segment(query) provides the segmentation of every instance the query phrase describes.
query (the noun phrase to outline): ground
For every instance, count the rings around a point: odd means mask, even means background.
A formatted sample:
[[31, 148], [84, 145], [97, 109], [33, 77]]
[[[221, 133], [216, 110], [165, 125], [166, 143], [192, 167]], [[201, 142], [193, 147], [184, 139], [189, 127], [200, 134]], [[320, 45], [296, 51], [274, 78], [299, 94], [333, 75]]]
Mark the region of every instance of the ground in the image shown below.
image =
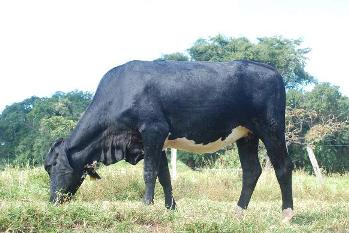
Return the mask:
[[155, 232], [276, 232], [349, 232], [349, 174], [326, 176], [323, 185], [317, 181], [315, 177], [300, 171], [294, 172], [294, 192], [295, 216], [292, 222], [286, 225], [280, 222], [281, 204], [280, 191], [272, 169], [264, 171], [259, 181], [249, 207], [243, 218], [238, 218], [233, 211], [239, 196], [241, 187], [241, 172], [237, 170], [211, 170], [193, 171], [183, 164], [179, 164], [178, 177], [174, 182], [174, 193], [178, 206], [178, 211], [170, 211], [165, 209], [161, 187], [157, 184], [155, 203], [153, 206], [144, 206], [141, 201], [144, 189], [142, 174], [142, 164], [135, 166], [122, 163], [98, 169], [103, 180], [95, 181], [87, 179], [81, 187], [74, 200], [61, 206], [55, 206], [48, 203], [49, 193], [49, 179], [43, 168], [7, 168], [0, 172], [0, 232]]

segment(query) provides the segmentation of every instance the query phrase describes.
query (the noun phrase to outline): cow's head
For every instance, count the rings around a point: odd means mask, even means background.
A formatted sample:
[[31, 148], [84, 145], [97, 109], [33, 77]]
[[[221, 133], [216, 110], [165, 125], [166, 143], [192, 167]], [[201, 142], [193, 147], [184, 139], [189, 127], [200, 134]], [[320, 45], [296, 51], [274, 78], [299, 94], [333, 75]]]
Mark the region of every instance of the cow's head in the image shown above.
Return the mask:
[[[51, 147], [46, 157], [45, 164], [44, 162], [45, 169], [49, 174], [51, 183], [50, 190], [50, 201], [56, 203], [60, 203], [70, 199], [71, 196], [75, 194], [78, 189], [88, 174], [91, 178], [100, 179], [100, 178], [95, 169], [96, 162], [100, 160], [96, 154], [84, 154], [84, 152], [79, 152], [80, 154], [73, 160], [70, 155], [67, 155], [67, 150], [65, 142], [63, 139], [58, 139]], [[115, 156], [114, 163], [124, 159], [131, 164], [135, 165], [144, 158], [143, 145], [140, 134], [138, 134], [127, 132], [122, 137], [118, 137], [115, 142], [114, 149], [119, 148], [118, 153], [121, 156]]]
[[84, 178], [84, 168], [82, 167], [72, 166], [67, 155], [64, 139], [58, 139], [52, 146], [47, 154], [44, 166], [50, 177], [51, 184], [50, 191], [50, 201], [56, 203], [61, 203], [65, 200], [70, 198], [77, 190], [81, 184]]

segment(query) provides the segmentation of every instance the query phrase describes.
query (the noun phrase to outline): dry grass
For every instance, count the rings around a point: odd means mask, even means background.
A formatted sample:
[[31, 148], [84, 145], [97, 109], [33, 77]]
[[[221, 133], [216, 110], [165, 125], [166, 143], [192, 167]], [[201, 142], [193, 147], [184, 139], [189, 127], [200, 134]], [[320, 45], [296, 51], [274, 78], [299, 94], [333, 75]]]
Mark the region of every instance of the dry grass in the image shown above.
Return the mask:
[[132, 166], [121, 163], [108, 167], [103, 167], [98, 171], [103, 180], [97, 181], [86, 180], [72, 202], [57, 207], [47, 203], [49, 192], [47, 175], [42, 168], [24, 169], [8, 168], [0, 172], [0, 232], [6, 231], [19, 232], [150, 232], [324, 232], [349, 232], [349, 175], [326, 177], [323, 184], [319, 184], [314, 177], [299, 171], [294, 173], [294, 190], [296, 215], [291, 224], [285, 225], [280, 223], [281, 202], [279, 189], [273, 171], [264, 172], [259, 181], [248, 210], [243, 219], [239, 219], [234, 215], [233, 209], [240, 193], [241, 183], [241, 173], [232, 171], [214, 170], [192, 171], [183, 165], [179, 164], [179, 175], [174, 184], [174, 192], [178, 205], [178, 211], [169, 211], [164, 208], [162, 189], [157, 184], [155, 206], [144, 206], [141, 201], [144, 189], [142, 174], [142, 165]]

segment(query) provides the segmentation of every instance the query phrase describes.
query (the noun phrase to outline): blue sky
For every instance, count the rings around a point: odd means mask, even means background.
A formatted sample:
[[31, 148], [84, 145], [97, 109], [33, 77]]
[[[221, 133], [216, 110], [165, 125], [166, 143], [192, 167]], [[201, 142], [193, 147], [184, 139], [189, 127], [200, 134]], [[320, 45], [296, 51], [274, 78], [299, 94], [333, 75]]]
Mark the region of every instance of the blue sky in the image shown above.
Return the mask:
[[166, 53], [183, 52], [193, 44], [196, 39], [209, 37], [219, 33], [231, 37], [245, 36], [254, 42], [257, 37], [280, 35], [289, 39], [304, 38], [303, 46], [312, 48], [306, 70], [321, 81], [327, 81], [339, 86], [342, 92], [349, 97], [349, 79], [347, 70], [349, 49], [349, 0], [309, 0], [305, 1], [297, 0], [290, 1], [280, 0], [214, 0], [210, 1], [200, 0], [134, 0], [122, 1], [106, 0], [102, 1], [82, 0], [69, 1], [25, 0], [0, 1], [0, 28], [1, 32], [0, 43], [0, 112], [5, 106], [32, 96], [48, 96], [57, 91], [70, 91], [76, 89], [90, 91], [95, 90], [101, 77], [111, 68], [131, 60], [153, 60]]

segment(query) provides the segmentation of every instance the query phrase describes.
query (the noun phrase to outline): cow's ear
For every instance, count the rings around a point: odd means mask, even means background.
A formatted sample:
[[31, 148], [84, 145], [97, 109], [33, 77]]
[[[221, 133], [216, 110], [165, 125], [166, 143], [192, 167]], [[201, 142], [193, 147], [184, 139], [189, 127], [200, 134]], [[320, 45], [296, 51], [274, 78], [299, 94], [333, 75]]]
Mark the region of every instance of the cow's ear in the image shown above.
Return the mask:
[[57, 139], [54, 143], [53, 142], [48, 152], [48, 153], [52, 153], [50, 152], [54, 151], [55, 147], [59, 146], [60, 144], [64, 142], [64, 139], [62, 138]]
[[56, 152], [58, 152], [57, 161], [57, 163], [60, 167], [61, 169], [65, 169], [67, 171], [73, 171], [73, 169], [70, 164], [66, 151], [64, 143], [64, 142], [62, 139], [56, 146], [58, 145], [58, 151], [56, 149]]
[[94, 170], [88, 170], [87, 173], [90, 177], [92, 180], [101, 179], [101, 178], [98, 173]]
[[84, 168], [85, 174], [89, 175], [91, 179], [95, 180], [96, 179], [101, 179], [101, 178], [97, 172], [96, 173], [97, 161], [95, 161], [91, 164], [87, 164]]

